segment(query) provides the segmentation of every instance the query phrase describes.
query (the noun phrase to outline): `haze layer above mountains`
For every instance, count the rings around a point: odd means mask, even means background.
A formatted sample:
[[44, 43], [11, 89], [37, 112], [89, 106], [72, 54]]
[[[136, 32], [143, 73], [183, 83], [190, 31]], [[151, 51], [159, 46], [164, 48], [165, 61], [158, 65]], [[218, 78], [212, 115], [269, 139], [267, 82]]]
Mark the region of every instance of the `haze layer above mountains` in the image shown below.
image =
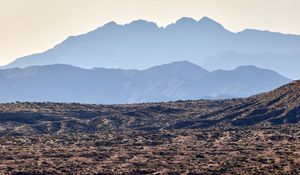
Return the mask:
[[165, 27], [158, 27], [155, 23], [142, 20], [135, 21], [129, 24], [121, 25], [111, 22], [95, 30], [82, 35], [69, 37], [64, 41], [53, 48], [41, 53], [19, 58], [3, 68], [22, 67], [22, 68], [35, 65], [66, 64], [84, 68], [102, 67], [111, 68], [134, 69], [144, 69], [156, 65], [164, 64], [180, 60], [187, 60], [195, 63], [209, 70], [224, 69], [232, 69], [242, 65], [252, 65], [273, 70], [289, 78], [300, 79], [300, 69], [297, 69], [296, 65], [300, 65], [300, 36], [248, 29], [237, 33], [226, 30], [223, 26], [210, 18], [205, 17], [198, 21], [191, 18], [183, 18]]

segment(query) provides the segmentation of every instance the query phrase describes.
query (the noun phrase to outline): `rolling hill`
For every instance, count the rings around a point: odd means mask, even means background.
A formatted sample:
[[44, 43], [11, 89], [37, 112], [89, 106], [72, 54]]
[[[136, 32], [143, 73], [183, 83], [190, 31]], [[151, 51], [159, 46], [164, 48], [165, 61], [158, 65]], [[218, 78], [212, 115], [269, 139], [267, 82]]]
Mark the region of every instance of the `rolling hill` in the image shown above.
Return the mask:
[[49, 132], [57, 133], [66, 132], [91, 131], [111, 131], [132, 130], [147, 131], [165, 129], [169, 130], [178, 129], [189, 129], [213, 127], [240, 127], [267, 124], [271, 125], [292, 124], [299, 122], [300, 118], [300, 81], [295, 81], [270, 92], [257, 95], [246, 98], [226, 100], [210, 100], [180, 101], [165, 103], [148, 103], [125, 105], [88, 105], [71, 103], [67, 104], [59, 103], [13, 103], [0, 105], [0, 130], [2, 134], [46, 133]]
[[300, 123], [300, 81], [294, 81], [270, 92], [245, 98], [225, 100], [194, 100], [163, 103], [149, 103], [118, 105], [102, 105], [67, 103], [14, 103], [0, 104], [0, 171], [4, 174], [29, 174], [33, 175], [48, 174], [128, 174], [265, 174], [299, 174], [300, 170], [299, 153], [300, 145], [299, 129]]

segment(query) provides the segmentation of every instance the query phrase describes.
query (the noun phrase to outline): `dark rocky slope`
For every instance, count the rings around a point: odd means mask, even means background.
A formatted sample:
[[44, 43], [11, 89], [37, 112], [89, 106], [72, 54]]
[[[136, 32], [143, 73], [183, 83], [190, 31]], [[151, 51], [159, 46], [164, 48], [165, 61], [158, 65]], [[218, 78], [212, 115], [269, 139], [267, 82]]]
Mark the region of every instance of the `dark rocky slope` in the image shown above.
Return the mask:
[[187, 128], [202, 128], [222, 126], [222, 127], [237, 126], [269, 125], [274, 125], [299, 122], [300, 118], [300, 81], [295, 81], [270, 92], [242, 99], [216, 100], [179, 101], [166, 103], [148, 103], [124, 105], [106, 105], [50, 103], [13, 103], [0, 105], [0, 134], [7, 134], [44, 133], [50, 132], [57, 133], [73, 131], [120, 131], [129, 130], [148, 131], [164, 129], [169, 130]]
[[251, 98], [214, 101], [203, 100], [193, 101], [181, 101], [165, 103], [149, 103], [126, 105], [93, 105], [46, 103], [17, 103], [0, 105], [0, 174], [18, 175], [23, 174], [45, 174], [49, 175], [70, 174], [96, 174], [160, 174], [164, 175], [175, 174], [203, 175], [228, 174], [274, 174], [278, 175], [287, 174], [300, 174], [300, 146], [299, 97], [300, 81], [295, 81], [271, 92], [250, 97]]

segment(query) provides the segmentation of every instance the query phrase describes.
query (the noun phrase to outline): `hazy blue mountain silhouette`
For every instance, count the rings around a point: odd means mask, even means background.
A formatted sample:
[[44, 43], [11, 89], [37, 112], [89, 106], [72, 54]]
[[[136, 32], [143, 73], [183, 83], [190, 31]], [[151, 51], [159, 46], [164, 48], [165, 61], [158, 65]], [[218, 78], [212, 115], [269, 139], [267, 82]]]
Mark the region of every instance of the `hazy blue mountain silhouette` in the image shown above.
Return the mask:
[[58, 64], [54, 65], [28, 67], [23, 69], [17, 68], [0, 70], [0, 102], [27, 101], [75, 102], [86, 103], [106, 103], [104, 104], [119, 103], [152, 102], [190, 99], [209, 98], [240, 97], [248, 96], [259, 93], [269, 91], [292, 80], [284, 77], [273, 71], [258, 68], [254, 66], [243, 66], [230, 71], [222, 71], [222, 70], [210, 72], [188, 61], [179, 61], [158, 66], [143, 70], [136, 70], [108, 69], [104, 68], [84, 69], [67, 65], [62, 65]]
[[[225, 52], [230, 51], [246, 54], [254, 54], [269, 53], [282, 55], [281, 60], [286, 60], [286, 71], [290, 71], [295, 62], [289, 62], [286, 55], [297, 55], [300, 59], [300, 36], [248, 29], [241, 32], [235, 33], [225, 29], [222, 25], [209, 18], [205, 17], [197, 21], [191, 18], [184, 17], [174, 23], [164, 27], [158, 27], [155, 23], [142, 20], [138, 20], [125, 25], [119, 25], [114, 22], [111, 22], [95, 30], [82, 35], [69, 37], [64, 41], [53, 48], [41, 53], [20, 58], [3, 68], [24, 67], [35, 65], [62, 64], [68, 64], [84, 68], [103, 67], [109, 68], [138, 69], [144, 69], [153, 66], [185, 59], [198, 64], [201, 66], [208, 56], [218, 56]], [[263, 60], [258, 59], [251, 64], [258, 66]], [[212, 64], [214, 69], [222, 68], [222, 64]], [[276, 71], [271, 63], [267, 68]], [[298, 73], [292, 73], [293, 77], [297, 76], [300, 78]], [[284, 70], [280, 72], [286, 73]]]
[[230, 70], [241, 65], [255, 65], [261, 68], [271, 68], [277, 72], [287, 77], [294, 79], [300, 79], [300, 71], [299, 67], [300, 63], [300, 55], [289, 55], [270, 53], [247, 54], [244, 54], [232, 51], [228, 51], [216, 56], [211, 56], [202, 61], [200, 65], [210, 70], [214, 70], [218, 64], [218, 68], [221, 69]]

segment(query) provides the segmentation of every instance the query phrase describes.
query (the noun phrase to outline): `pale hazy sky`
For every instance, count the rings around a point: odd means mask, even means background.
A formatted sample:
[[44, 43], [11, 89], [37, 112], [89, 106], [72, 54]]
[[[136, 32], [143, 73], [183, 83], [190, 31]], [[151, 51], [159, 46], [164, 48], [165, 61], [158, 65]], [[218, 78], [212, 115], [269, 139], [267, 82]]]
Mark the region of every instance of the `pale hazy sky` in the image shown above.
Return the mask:
[[63, 40], [70, 35], [76, 35], [90, 31], [112, 20], [120, 24], [128, 23], [137, 19], [144, 19], [155, 22], [160, 26], [164, 26], [175, 21], [183, 16], [192, 17], [198, 20], [204, 16], [207, 16], [223, 24], [224, 27], [232, 31], [239, 31], [248, 28], [276, 31], [284, 33], [289, 33], [300, 34], [300, 0], [0, 0], [0, 65], [6, 64], [18, 57], [34, 53], [40, 52], [52, 47]]

